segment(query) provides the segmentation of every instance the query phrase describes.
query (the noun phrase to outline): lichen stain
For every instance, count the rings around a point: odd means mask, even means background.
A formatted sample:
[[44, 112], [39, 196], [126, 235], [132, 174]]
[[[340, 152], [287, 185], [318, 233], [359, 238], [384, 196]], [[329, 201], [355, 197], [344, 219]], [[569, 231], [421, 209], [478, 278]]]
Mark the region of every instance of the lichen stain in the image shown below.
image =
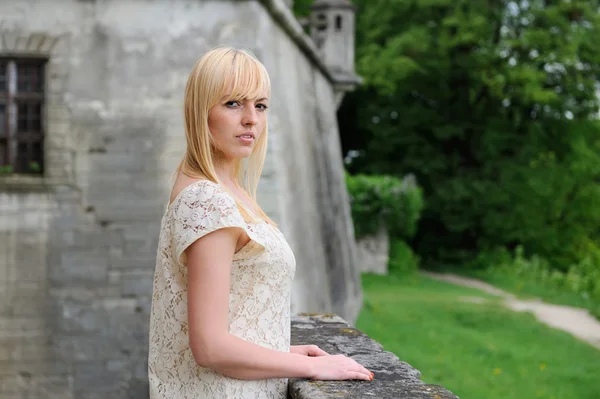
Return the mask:
[[329, 319], [333, 318], [337, 316], [336, 314], [324, 314], [320, 316], [324, 318], [329, 318]]
[[342, 328], [339, 330], [343, 333], [350, 335], [360, 335], [360, 334], [357, 330], [350, 328]]

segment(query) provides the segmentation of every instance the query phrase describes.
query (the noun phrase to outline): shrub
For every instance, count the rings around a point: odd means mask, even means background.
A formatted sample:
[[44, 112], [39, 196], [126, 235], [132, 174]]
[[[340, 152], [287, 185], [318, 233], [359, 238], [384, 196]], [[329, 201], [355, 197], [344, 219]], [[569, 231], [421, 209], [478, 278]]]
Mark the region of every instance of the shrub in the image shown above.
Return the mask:
[[474, 263], [475, 266], [481, 266], [486, 263], [492, 273], [503, 273], [533, 281], [565, 291], [576, 293], [585, 299], [600, 303], [600, 250], [596, 247], [596, 256], [588, 255], [579, 262], [569, 266], [566, 271], [561, 271], [553, 267], [547, 259], [536, 255], [528, 257], [524, 255], [523, 247], [519, 246], [515, 250], [513, 254], [504, 249], [480, 254]]
[[353, 175], [346, 174], [346, 182], [349, 194], [356, 238], [373, 234], [384, 224], [389, 233], [391, 238], [408, 239], [415, 234], [423, 205], [422, 189], [416, 184], [414, 177], [410, 175], [400, 179], [391, 176], [371, 175]]
[[407, 275], [415, 273], [419, 267], [420, 259], [406, 242], [402, 240], [393, 240], [391, 243], [390, 248], [388, 268], [388, 273], [391, 275]]

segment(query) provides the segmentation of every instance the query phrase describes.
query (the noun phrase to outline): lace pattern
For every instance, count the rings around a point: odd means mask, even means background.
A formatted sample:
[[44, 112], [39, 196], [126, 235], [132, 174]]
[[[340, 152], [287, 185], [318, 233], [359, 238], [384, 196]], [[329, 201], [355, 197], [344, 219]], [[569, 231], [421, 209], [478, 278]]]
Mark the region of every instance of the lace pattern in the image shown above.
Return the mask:
[[287, 379], [239, 380], [224, 376], [212, 370], [200, 367], [195, 362], [189, 344], [187, 317], [187, 274], [185, 249], [200, 237], [224, 227], [240, 227], [250, 236], [250, 242], [235, 254], [231, 270], [229, 304], [229, 332], [238, 337], [267, 348], [288, 352], [290, 347], [290, 307], [291, 285], [295, 270], [294, 256], [282, 233], [277, 229], [263, 221], [250, 224], [244, 221], [232, 197], [220, 185], [207, 181], [198, 181], [185, 188], [167, 209], [162, 219], [155, 272], [150, 323], [149, 364], [150, 399], [248, 398], [285, 399], [287, 394]]

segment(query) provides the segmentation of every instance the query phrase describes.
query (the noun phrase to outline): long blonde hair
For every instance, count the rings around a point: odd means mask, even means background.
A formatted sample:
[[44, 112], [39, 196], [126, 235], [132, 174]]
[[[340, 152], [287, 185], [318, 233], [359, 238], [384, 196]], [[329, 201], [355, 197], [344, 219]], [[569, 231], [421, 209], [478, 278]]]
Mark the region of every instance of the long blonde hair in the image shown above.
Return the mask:
[[[208, 118], [211, 108], [222, 100], [227, 91], [231, 88], [227, 101], [233, 100], [254, 99], [266, 92], [270, 96], [270, 78], [263, 64], [250, 51], [228, 47], [218, 47], [206, 53], [197, 61], [190, 74], [185, 88], [184, 109], [185, 131], [187, 146], [184, 156], [175, 173], [181, 172], [193, 178], [206, 179], [227, 188], [220, 180], [214, 168], [214, 161], [218, 151], [209, 130]], [[254, 150], [246, 161], [238, 160], [235, 167], [236, 185], [250, 198], [258, 212], [257, 216], [268, 222], [273, 223], [257, 203], [257, 187], [262, 171], [267, 150], [268, 122], [257, 140]], [[249, 221], [255, 219], [244, 204], [232, 195], [245, 220]]]

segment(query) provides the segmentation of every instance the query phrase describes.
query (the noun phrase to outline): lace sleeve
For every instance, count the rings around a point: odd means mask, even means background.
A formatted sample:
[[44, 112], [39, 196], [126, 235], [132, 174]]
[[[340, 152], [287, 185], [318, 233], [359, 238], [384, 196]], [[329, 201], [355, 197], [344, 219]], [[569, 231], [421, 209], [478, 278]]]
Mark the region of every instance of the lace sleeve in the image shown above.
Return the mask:
[[[175, 252], [175, 258], [184, 266], [187, 261], [185, 249], [198, 239], [205, 235], [222, 228], [239, 227], [245, 231], [252, 241], [244, 247], [244, 253], [248, 255], [265, 250], [264, 244], [243, 219], [233, 198], [221, 187], [217, 184], [209, 181], [200, 181], [193, 184], [185, 189], [173, 204], [173, 248]], [[254, 251], [247, 251], [251, 246]]]

